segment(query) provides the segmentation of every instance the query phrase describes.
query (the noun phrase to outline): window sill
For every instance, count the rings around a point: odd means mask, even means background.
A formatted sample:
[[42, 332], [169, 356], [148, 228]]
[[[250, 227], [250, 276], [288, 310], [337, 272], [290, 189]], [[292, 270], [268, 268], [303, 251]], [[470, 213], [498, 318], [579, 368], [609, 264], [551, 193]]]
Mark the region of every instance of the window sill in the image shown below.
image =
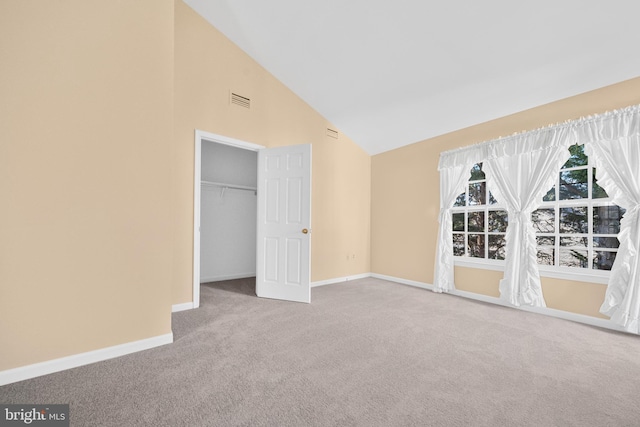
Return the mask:
[[[585, 269], [554, 267], [550, 268], [545, 266], [539, 266], [539, 276], [544, 277], [582, 282], [602, 284], [606, 285], [610, 276], [608, 271], [589, 270]], [[505, 267], [504, 261], [489, 260], [477, 258], [470, 258], [454, 257], [454, 265], [461, 267], [481, 269], [497, 271], [504, 271]]]

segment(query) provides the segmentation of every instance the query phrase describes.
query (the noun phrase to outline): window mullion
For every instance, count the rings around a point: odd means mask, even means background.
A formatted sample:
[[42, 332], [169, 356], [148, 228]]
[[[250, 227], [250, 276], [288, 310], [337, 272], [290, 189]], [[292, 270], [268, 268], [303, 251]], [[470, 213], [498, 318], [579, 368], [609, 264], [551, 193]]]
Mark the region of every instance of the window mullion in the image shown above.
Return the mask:
[[[489, 237], [489, 203], [488, 205], [489, 200], [487, 200], [487, 204], [485, 207], [485, 258], [489, 260], [489, 242], [490, 244]], [[487, 189], [487, 198], [489, 194], [488, 186]]]
[[465, 206], [464, 229], [464, 247], [465, 257], [470, 257], [469, 248], [469, 232], [468, 227], [469, 217], [468, 219], [469, 211], [468, 211], [470, 204], [470, 196], [469, 192], [470, 186], [467, 181], [465, 188]]
[[468, 232], [468, 211], [469, 210], [465, 209], [464, 216], [464, 249], [465, 257], [469, 257], [469, 250], [468, 237], [469, 239]]
[[[588, 264], [587, 269], [591, 270], [593, 266], [593, 262], [592, 261], [594, 258], [593, 239], [594, 235], [593, 234], [593, 205], [590, 197], [588, 205], [588, 261], [587, 259]], [[591, 187], [589, 184], [589, 188]], [[590, 195], [593, 193], [589, 193]]]
[[554, 233], [555, 237], [554, 242], [554, 266], [557, 267], [561, 264], [559, 262], [560, 252], [560, 232], [559, 228], [560, 218], [559, 201], [557, 197], [554, 208]]

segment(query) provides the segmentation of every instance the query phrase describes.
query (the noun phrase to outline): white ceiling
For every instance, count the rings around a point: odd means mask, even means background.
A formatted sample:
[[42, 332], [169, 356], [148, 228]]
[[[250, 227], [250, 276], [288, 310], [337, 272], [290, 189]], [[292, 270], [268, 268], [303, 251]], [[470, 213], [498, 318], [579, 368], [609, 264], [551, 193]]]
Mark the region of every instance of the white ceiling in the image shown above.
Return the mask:
[[503, 0], [440, 0], [183, 0], [266, 69], [370, 154], [375, 154], [638, 76], [640, 71], [640, 0], [547, 0], [525, 1]]

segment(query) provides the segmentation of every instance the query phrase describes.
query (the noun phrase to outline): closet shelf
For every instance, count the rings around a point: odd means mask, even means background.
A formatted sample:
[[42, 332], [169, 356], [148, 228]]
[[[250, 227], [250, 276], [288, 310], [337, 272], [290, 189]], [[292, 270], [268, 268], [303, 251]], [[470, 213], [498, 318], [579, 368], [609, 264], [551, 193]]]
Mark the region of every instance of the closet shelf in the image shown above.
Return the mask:
[[229, 189], [246, 190], [256, 192], [258, 188], [254, 187], [246, 186], [218, 182], [206, 181], [202, 180], [204, 181], [201, 181], [201, 186], [212, 187], [220, 187], [224, 189]]

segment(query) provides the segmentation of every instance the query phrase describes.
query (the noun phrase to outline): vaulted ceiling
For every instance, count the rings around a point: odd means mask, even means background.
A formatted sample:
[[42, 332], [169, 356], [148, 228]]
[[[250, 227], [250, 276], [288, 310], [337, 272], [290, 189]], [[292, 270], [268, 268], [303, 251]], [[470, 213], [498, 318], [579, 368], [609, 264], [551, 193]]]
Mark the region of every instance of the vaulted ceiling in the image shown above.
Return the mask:
[[640, 2], [636, 0], [541, 0], [531, 1], [495, 0], [476, 1], [448, 0], [183, 0], [255, 60], [370, 154], [375, 154], [638, 76], [640, 72]]

